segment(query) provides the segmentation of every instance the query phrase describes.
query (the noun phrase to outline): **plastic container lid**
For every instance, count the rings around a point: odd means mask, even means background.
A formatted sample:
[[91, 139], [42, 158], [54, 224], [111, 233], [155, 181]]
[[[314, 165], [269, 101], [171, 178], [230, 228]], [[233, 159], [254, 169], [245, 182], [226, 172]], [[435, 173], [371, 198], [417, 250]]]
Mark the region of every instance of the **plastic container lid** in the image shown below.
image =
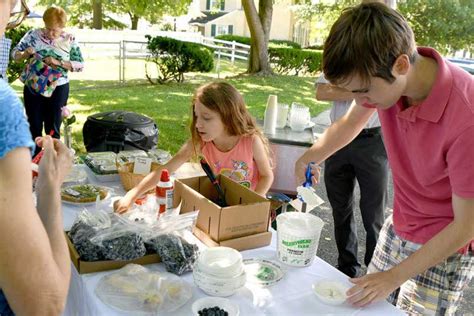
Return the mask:
[[247, 282], [261, 286], [270, 286], [275, 284], [280, 281], [284, 277], [284, 273], [280, 265], [275, 262], [269, 260], [263, 259], [245, 259], [244, 264], [245, 270], [247, 274]]

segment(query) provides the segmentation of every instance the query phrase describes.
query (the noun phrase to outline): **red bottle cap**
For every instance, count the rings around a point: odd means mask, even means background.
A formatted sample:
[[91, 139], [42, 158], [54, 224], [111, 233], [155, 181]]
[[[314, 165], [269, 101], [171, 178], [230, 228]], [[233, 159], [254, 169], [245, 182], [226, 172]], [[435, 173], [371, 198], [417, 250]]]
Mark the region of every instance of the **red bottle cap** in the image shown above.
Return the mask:
[[169, 172], [167, 169], [163, 169], [161, 173], [160, 181], [162, 182], [166, 182], [170, 181], [170, 177]]

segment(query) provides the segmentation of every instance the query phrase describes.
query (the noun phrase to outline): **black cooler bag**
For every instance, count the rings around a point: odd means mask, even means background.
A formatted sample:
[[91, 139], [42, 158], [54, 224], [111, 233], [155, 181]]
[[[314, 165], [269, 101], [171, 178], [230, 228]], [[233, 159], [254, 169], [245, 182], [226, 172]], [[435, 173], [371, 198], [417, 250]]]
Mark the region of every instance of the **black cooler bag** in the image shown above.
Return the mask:
[[147, 151], [156, 148], [158, 141], [158, 128], [151, 118], [136, 113], [124, 111], [113, 111], [100, 113], [89, 116], [83, 127], [83, 139], [87, 152], [110, 151], [117, 153], [122, 150], [130, 150], [139, 149]]

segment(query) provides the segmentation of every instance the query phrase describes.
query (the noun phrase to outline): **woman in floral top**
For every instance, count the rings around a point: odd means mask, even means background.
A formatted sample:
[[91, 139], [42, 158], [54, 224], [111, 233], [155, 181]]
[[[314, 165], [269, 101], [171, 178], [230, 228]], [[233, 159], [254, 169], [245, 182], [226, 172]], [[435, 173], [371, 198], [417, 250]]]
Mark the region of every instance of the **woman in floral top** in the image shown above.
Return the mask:
[[[12, 51], [12, 56], [16, 61], [29, 60], [21, 78], [25, 85], [23, 90], [25, 107], [33, 139], [42, 135], [43, 127], [46, 135], [53, 131], [53, 138], [60, 138], [61, 108], [67, 104], [69, 93], [69, 86], [68, 71], [83, 71], [83, 59], [79, 48], [74, 36], [63, 31], [67, 20], [65, 11], [58, 7], [50, 7], [44, 13], [43, 17], [45, 28], [32, 30], [27, 33]], [[40, 82], [44, 83], [42, 88]]]

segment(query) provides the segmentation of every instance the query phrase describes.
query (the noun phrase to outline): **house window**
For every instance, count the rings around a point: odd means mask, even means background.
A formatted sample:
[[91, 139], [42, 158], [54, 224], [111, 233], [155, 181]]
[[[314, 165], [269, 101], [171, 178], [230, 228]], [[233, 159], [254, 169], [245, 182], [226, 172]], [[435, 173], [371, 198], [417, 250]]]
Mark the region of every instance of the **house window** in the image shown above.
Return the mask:
[[206, 10], [211, 11], [225, 11], [225, 0], [206, 0]]
[[220, 35], [233, 34], [233, 25], [221, 25], [211, 24], [211, 37], [217, 36]]

